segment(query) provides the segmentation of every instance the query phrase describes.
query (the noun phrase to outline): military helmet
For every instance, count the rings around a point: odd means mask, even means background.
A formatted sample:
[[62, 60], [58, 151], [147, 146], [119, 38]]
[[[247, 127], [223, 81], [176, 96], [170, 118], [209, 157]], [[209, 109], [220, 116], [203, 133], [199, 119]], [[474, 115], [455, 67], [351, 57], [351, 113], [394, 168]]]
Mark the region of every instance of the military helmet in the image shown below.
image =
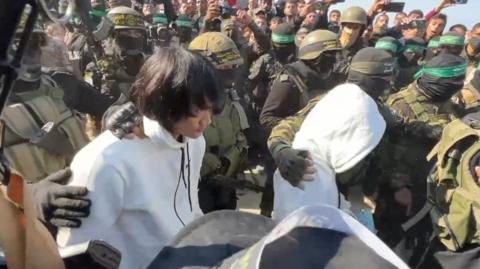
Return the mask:
[[358, 6], [353, 6], [348, 8], [342, 13], [340, 21], [341, 24], [346, 23], [352, 23], [361, 24], [365, 26], [367, 25], [367, 15], [366, 11], [362, 8]]
[[235, 68], [243, 64], [243, 60], [237, 47], [233, 40], [224, 34], [219, 32], [207, 32], [198, 36], [193, 40], [191, 42], [189, 46], [189, 50], [196, 51], [207, 57], [212, 64], [214, 64], [217, 69], [230, 69]]
[[350, 70], [358, 72], [366, 75], [375, 76], [389, 76], [393, 74], [395, 63], [395, 59], [387, 52], [384, 49], [368, 47], [362, 49], [357, 52], [353, 58], [350, 66]]
[[111, 20], [114, 24], [114, 30], [123, 29], [132, 29], [145, 30], [145, 24], [143, 16], [139, 13], [133, 9], [128, 7], [123, 6], [119, 6], [110, 10], [107, 14], [107, 18]]
[[304, 60], [312, 60], [320, 56], [324, 51], [340, 50], [342, 49], [341, 45], [336, 34], [330, 31], [326, 30], [316, 30], [307, 34], [304, 38], [300, 45], [299, 49], [298, 58]]

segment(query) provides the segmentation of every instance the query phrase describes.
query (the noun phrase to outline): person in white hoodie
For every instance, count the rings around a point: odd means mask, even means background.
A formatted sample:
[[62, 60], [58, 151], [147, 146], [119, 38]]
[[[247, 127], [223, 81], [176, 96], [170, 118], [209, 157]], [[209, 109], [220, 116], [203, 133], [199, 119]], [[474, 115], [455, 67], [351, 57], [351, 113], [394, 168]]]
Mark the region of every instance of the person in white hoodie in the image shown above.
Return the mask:
[[205, 141], [202, 134], [210, 123], [212, 114], [221, 111], [222, 101], [222, 90], [214, 67], [202, 55], [180, 48], [165, 48], [149, 58], [140, 71], [137, 79], [132, 88], [132, 98], [143, 117], [143, 127], [146, 137], [120, 140], [109, 131], [104, 132], [76, 155], [71, 166], [73, 173], [70, 185], [88, 187], [88, 197], [92, 202], [90, 217], [83, 220], [80, 228], [75, 229], [63, 228], [58, 231], [57, 242], [61, 247], [96, 239], [102, 239], [121, 251], [122, 257], [120, 268], [145, 268], [165, 244], [184, 226], [202, 214], [198, 201], [197, 190], [202, 160], [205, 150]]
[[321, 99], [307, 116], [295, 138], [292, 145], [294, 149], [308, 150], [311, 154], [316, 171], [311, 182], [304, 182], [304, 190], [294, 187], [277, 172], [274, 179], [275, 201], [274, 213], [275, 219], [282, 219], [291, 212], [305, 205], [323, 204], [343, 209], [348, 211], [351, 205], [340, 192], [337, 186], [338, 174], [363, 166], [362, 162], [380, 141], [384, 133], [386, 125], [375, 101], [357, 85], [348, 83], [336, 87]]

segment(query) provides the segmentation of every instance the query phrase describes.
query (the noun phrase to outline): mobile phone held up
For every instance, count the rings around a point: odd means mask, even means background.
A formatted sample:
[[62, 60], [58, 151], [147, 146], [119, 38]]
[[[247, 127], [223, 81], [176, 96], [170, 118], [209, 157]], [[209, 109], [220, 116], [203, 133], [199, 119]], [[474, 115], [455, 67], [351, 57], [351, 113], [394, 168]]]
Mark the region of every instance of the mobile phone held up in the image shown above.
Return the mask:
[[403, 12], [405, 4], [404, 2], [391, 2], [385, 7], [385, 11], [388, 12], [394, 12], [398, 13], [399, 12]]

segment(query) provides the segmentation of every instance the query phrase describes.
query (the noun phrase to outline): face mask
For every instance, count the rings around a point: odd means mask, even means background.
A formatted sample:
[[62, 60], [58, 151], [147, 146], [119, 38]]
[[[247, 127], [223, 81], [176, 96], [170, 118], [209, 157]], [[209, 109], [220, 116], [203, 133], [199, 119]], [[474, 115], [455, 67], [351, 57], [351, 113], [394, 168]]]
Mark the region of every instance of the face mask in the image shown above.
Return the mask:
[[187, 43], [189, 42], [191, 38], [191, 34], [192, 32], [191, 28], [182, 27], [178, 27], [177, 31], [180, 43]]
[[351, 70], [349, 72], [347, 81], [357, 85], [370, 96], [373, 100], [378, 100], [380, 96], [385, 95], [385, 93], [390, 91], [391, 86], [391, 82], [389, 80], [377, 77], [373, 77]]
[[343, 48], [347, 48], [353, 45], [356, 41], [360, 35], [360, 28], [355, 29], [350, 27], [347, 25], [345, 25], [342, 29], [340, 37], [340, 41]]
[[119, 58], [122, 64], [125, 68], [125, 70], [128, 74], [132, 76], [136, 76], [138, 73], [144, 61], [143, 55], [139, 54], [135, 54], [137, 55], [120, 55]]
[[323, 54], [318, 58], [317, 59], [315, 63], [315, 69], [319, 74], [324, 79], [328, 78], [331, 74], [334, 65], [336, 61], [336, 54], [330, 53], [328, 52]]
[[41, 53], [39, 48], [34, 48], [30, 45], [25, 51], [22, 60], [20, 69], [18, 75], [18, 79], [27, 82], [35, 82], [39, 80], [41, 75]]
[[235, 81], [236, 80], [237, 72], [238, 69], [219, 69], [218, 72], [223, 82], [224, 87], [227, 89], [232, 88]]
[[121, 49], [119, 50], [126, 52], [126, 54], [131, 55], [135, 55], [141, 53], [143, 50], [143, 37], [136, 37], [120, 34], [115, 37], [115, 41], [116, 45]]
[[273, 46], [275, 53], [275, 55], [280, 62], [285, 63], [290, 61], [295, 51], [295, 46], [293, 45], [286, 45], [288, 46], [276, 47], [278, 46]]

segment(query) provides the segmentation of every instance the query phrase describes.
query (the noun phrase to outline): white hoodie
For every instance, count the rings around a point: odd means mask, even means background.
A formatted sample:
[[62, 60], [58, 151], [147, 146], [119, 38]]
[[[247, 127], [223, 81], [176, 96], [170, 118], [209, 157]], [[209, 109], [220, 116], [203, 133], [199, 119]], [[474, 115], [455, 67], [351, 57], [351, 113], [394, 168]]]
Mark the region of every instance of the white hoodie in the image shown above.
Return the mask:
[[[146, 267], [160, 250], [183, 227], [181, 220], [186, 224], [202, 214], [199, 207], [197, 191], [201, 165], [205, 149], [205, 141], [203, 137], [187, 140], [183, 143], [178, 142], [157, 122], [144, 117], [144, 129], [148, 139], [119, 140], [109, 131], [103, 133], [79, 152], [72, 161], [73, 178], [70, 185], [87, 187], [89, 191], [88, 197], [92, 202], [90, 217], [82, 220], [81, 228], [75, 229], [60, 229], [57, 239], [59, 246], [66, 246], [94, 239], [103, 239], [121, 251], [122, 256], [120, 268], [136, 269]], [[190, 207], [188, 185], [190, 185], [190, 197], [192, 209]], [[180, 174], [183, 169], [185, 182]], [[184, 163], [181, 167], [183, 149]], [[174, 203], [178, 216], [175, 212]]]
[[385, 122], [379, 112], [375, 101], [356, 85], [352, 84], [344, 84], [336, 87], [321, 99], [307, 116], [293, 142], [293, 148], [308, 150], [312, 155], [316, 171], [313, 182], [305, 182], [305, 190], [293, 187], [276, 172], [274, 178], [274, 216], [276, 220], [280, 220], [293, 211], [305, 205], [324, 204], [343, 209], [349, 209], [349, 204], [338, 191], [335, 179], [335, 174], [344, 172], [353, 167], [373, 150], [380, 141], [386, 126]]

